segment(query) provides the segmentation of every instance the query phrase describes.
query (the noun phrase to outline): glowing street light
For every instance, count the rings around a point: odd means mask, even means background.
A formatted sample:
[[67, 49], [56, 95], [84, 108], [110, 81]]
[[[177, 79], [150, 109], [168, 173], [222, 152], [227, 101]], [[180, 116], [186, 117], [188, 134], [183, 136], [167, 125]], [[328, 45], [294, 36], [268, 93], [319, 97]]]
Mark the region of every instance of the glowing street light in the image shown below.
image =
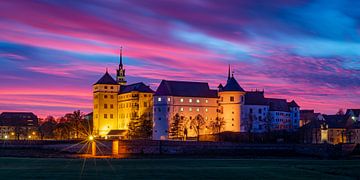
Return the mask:
[[31, 139], [31, 135], [29, 135], [28, 138]]
[[91, 135], [87, 138], [91, 141], [95, 140], [94, 139], [94, 136]]
[[8, 139], [8, 135], [4, 135], [6, 136], [3, 138]]

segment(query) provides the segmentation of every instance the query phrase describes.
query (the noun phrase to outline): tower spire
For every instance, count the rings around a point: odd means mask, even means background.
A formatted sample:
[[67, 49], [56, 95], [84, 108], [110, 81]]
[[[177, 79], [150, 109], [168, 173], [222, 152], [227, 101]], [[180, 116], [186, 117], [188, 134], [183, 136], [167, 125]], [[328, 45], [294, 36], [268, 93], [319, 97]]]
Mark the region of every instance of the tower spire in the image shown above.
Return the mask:
[[126, 85], [125, 74], [125, 70], [123, 66], [122, 57], [122, 47], [121, 45], [120, 52], [120, 56], [119, 69], [117, 69], [117, 83], [121, 85]]
[[228, 81], [230, 78], [230, 68], [231, 70], [230, 65], [229, 63], [228, 70]]
[[122, 47], [121, 45], [120, 52], [120, 63], [119, 66], [121, 70], [123, 66], [122, 59]]

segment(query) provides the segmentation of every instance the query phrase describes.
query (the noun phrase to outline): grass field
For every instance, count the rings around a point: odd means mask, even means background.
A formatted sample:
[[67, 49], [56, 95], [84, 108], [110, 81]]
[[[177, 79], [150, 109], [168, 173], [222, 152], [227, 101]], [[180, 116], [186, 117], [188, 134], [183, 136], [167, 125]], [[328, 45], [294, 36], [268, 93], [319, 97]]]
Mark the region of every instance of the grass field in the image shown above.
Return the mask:
[[34, 158], [0, 158], [0, 178], [3, 179], [186, 179], [283, 179], [360, 179], [360, 160], [312, 160], [290, 159], [85, 159], [56, 159]]

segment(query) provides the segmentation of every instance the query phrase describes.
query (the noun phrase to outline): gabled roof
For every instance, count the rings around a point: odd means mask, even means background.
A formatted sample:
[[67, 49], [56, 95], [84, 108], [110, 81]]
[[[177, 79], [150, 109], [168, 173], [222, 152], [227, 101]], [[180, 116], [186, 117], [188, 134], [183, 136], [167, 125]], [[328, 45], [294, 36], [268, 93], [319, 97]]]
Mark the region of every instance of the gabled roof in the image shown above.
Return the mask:
[[107, 71], [94, 85], [97, 84], [117, 84], [117, 83], [111, 76]]
[[209, 87], [208, 83], [198, 82], [178, 81], [172, 81], [162, 80], [160, 84], [155, 93], [155, 96], [174, 96], [195, 97], [203, 97], [214, 98], [218, 97], [217, 95], [217, 91], [215, 90], [211, 90]]
[[329, 128], [344, 128], [349, 127], [353, 124], [352, 123], [349, 119], [349, 116], [345, 115], [323, 115], [323, 116], [325, 120], [328, 125]]
[[292, 101], [288, 103], [288, 106], [291, 107], [300, 107], [293, 99]]
[[222, 88], [218, 90], [222, 91], [240, 91], [244, 92], [244, 90], [239, 84], [234, 77], [232, 77], [228, 79], [226, 85]]
[[135, 91], [147, 93], [154, 93], [154, 92], [150, 87], [145, 85], [144, 83], [140, 82], [138, 83], [127, 85], [121, 85], [120, 88], [119, 94], [127, 93], [130, 92]]
[[354, 116], [358, 117], [360, 114], [360, 109], [347, 109], [346, 114], [347, 114], [351, 113], [349, 112], [352, 111]]
[[286, 100], [284, 99], [268, 98], [266, 98], [267, 101], [269, 106], [269, 110], [272, 111], [281, 111], [288, 112], [290, 111]]
[[0, 114], [0, 125], [3, 126], [38, 126], [38, 117], [31, 112], [4, 112]]
[[251, 92], [246, 92], [245, 97], [245, 105], [268, 105], [268, 104], [264, 96], [264, 92], [262, 91], [249, 91]]

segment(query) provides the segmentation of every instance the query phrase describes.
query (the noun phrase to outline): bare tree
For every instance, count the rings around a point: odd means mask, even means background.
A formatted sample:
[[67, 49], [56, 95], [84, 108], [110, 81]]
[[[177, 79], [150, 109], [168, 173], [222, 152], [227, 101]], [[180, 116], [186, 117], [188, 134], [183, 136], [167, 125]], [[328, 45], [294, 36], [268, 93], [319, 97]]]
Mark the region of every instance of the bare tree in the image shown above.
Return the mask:
[[225, 122], [224, 118], [218, 117], [216, 117], [212, 122], [211, 120], [210, 124], [213, 134], [217, 134], [218, 136], [218, 141], [220, 141], [221, 130], [225, 125], [226, 122]]
[[196, 118], [191, 119], [190, 122], [191, 127], [193, 127], [197, 136], [197, 141], [199, 141], [200, 133], [200, 131], [206, 123], [203, 117], [199, 114], [194, 117]]

